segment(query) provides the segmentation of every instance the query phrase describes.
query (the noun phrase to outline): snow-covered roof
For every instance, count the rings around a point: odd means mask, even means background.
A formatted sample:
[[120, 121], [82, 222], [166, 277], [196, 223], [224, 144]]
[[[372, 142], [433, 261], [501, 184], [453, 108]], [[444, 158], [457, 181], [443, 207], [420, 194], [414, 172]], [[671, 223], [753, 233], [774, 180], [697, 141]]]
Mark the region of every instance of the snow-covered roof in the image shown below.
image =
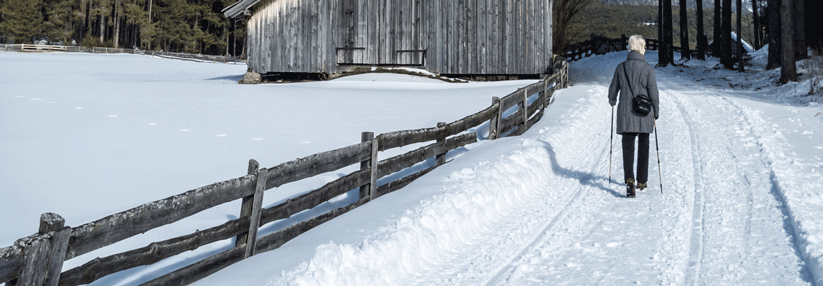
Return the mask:
[[234, 18], [242, 14], [249, 8], [258, 3], [261, 0], [240, 0], [230, 5], [223, 9], [222, 11], [226, 17], [230, 18]]

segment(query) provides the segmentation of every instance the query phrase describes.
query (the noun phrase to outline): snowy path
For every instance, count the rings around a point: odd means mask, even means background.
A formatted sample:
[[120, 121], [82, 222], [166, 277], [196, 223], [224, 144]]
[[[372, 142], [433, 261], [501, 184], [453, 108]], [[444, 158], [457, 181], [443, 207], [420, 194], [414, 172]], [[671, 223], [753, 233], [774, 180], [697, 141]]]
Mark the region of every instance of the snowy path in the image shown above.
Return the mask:
[[[583, 200], [570, 205], [551, 220], [565, 222], [559, 226], [552, 222], [545, 231], [547, 235], [512, 263], [513, 270], [498, 275], [492, 284], [518, 285], [551, 283], [560, 285], [597, 284], [604, 283], [662, 285], [674, 284], [697, 285], [713, 284], [742, 285], [762, 284], [771, 285], [809, 285], [811, 276], [798, 255], [792, 227], [786, 216], [784, 203], [774, 187], [770, 164], [758, 143], [758, 137], [752, 126], [763, 121], [720, 92], [693, 83], [675, 84], [684, 81], [669, 73], [658, 71], [661, 92], [662, 112], [659, 128], [665, 195], [660, 195], [654, 152], [651, 156], [649, 190], [640, 193], [636, 202], [592, 191], [592, 186], [580, 185], [562, 189], [582, 194]], [[622, 166], [618, 147], [615, 165]], [[598, 134], [582, 133], [579, 137], [592, 138]], [[611, 186], [610, 192], [622, 192], [622, 188]], [[601, 158], [594, 166], [602, 166], [608, 163]], [[609, 139], [593, 139], [601, 146]], [[622, 167], [618, 167], [616, 178], [622, 178]], [[581, 162], [588, 158], [577, 158], [570, 161]], [[582, 150], [599, 150], [589, 146]]]
[[[638, 193], [637, 199], [625, 199], [619, 135], [615, 137], [609, 182], [609, 106], [605, 95], [615, 66], [625, 59], [625, 52], [581, 60], [572, 66], [572, 77], [582, 81], [560, 92], [551, 112], [523, 136], [481, 143], [468, 153], [401, 190], [381, 198], [300, 237], [281, 248], [243, 261], [201, 282], [201, 286], [228, 283], [242, 277], [247, 284], [286, 285], [522, 285], [820, 285], [820, 197], [817, 192], [823, 185], [818, 169], [823, 168], [816, 143], [795, 146], [780, 132], [788, 129], [810, 140], [823, 124], [809, 122], [808, 130], [794, 129], [810, 111], [750, 99], [758, 95], [715, 87], [675, 68], [656, 69], [661, 95], [661, 116], [658, 126], [662, 170], [658, 168], [654, 150], [650, 153], [649, 188]], [[812, 150], [806, 159], [796, 153], [801, 147]], [[663, 193], [657, 171], [662, 171]], [[650, 147], [655, 148], [654, 135]]]

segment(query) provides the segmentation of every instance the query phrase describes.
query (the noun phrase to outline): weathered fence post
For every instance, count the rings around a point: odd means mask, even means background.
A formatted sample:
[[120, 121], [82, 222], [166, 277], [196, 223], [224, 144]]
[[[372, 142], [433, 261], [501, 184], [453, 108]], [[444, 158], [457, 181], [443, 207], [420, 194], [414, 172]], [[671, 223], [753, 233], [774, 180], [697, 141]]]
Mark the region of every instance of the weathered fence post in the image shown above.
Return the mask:
[[[445, 157], [446, 153], [441, 153], [443, 154], [437, 154], [436, 157], [436, 165], [438, 166], [444, 164], [445, 164]], [[438, 128], [442, 128], [446, 126], [448, 124], [445, 122], [438, 122], [437, 125]], [[437, 140], [435, 142], [440, 143], [444, 141], [446, 136], [444, 135], [443, 136], [439, 136]], [[445, 130], [442, 130], [442, 134], [447, 134], [446, 133]]]
[[24, 263], [22, 271], [16, 280], [9, 281], [6, 285], [58, 285], [59, 279], [63, 264], [71, 233], [71, 228], [64, 226], [65, 220], [59, 215], [52, 213], [45, 213], [41, 215], [39, 233], [28, 243], [24, 251]]
[[[253, 203], [254, 195], [253, 195], [242, 198], [241, 209], [239, 217], [250, 216], [252, 213], [253, 207]], [[249, 175], [256, 174], [259, 168], [259, 164], [255, 159], [250, 159], [247, 174]], [[248, 242], [248, 235], [250, 235], [246, 232], [237, 236], [236, 239], [235, 248]]]
[[489, 132], [489, 140], [493, 140], [499, 138], [499, 125], [501, 118], [502, 111], [501, 108], [501, 101], [499, 97], [493, 97], [492, 106], [498, 105], [496, 114], [492, 118], [490, 123]]
[[528, 96], [527, 92], [528, 88], [523, 88], [523, 98], [521, 103], [520, 104], [521, 111], [523, 112], [523, 128], [520, 133], [520, 134], [524, 134], [526, 130], [530, 129], [529, 128], [528, 123], [528, 116], [529, 118], [528, 109]]
[[263, 168], [257, 171], [257, 175], [255, 192], [253, 198], [253, 206], [250, 219], [250, 224], [249, 228], [245, 254], [244, 258], [247, 258], [255, 254], [255, 247], [262, 209], [263, 196], [266, 189], [266, 182], [268, 174], [268, 169]]
[[[368, 142], [372, 140], [374, 140], [374, 133], [372, 132], [362, 132], [361, 135], [361, 142], [363, 143]], [[369, 186], [365, 185], [360, 187], [360, 197], [361, 199], [367, 197], [365, 196], [370, 196], [370, 192], [369, 188], [371, 187], [371, 183]], [[366, 170], [371, 168], [370, 166], [371, 158], [368, 160], [362, 161], [361, 164], [361, 170]]]
[[378, 162], [379, 162], [377, 156], [378, 152], [379, 144], [378, 140], [376, 138], [372, 140], [371, 152], [370, 161], [370, 186], [369, 191], [370, 197], [370, 201], [376, 199], [377, 195], [377, 189], [376, 182]]
[[542, 80], [542, 86], [541, 90], [539, 94], [539, 98], [541, 113], [543, 113], [548, 104], [548, 100], [547, 93], [546, 89], [547, 89], [548, 76]]

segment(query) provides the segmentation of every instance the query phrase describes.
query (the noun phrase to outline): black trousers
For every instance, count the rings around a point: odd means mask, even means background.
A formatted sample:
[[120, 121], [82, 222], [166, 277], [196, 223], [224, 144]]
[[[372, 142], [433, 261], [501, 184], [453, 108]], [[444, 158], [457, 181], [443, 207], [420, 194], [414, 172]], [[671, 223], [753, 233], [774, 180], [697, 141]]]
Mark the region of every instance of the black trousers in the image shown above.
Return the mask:
[[637, 172], [636, 183], [647, 183], [648, 178], [649, 152], [649, 133], [626, 133], [622, 135], [623, 162], [624, 168], [624, 181], [634, 177], [634, 170], [635, 138], [639, 137], [637, 157]]

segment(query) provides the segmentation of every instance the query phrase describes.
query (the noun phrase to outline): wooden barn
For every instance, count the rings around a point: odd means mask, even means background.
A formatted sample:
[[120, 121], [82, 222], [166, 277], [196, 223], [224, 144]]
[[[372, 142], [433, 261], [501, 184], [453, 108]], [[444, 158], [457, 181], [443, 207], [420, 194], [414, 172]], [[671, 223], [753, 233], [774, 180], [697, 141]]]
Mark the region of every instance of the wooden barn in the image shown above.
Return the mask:
[[463, 76], [499, 75], [534, 77], [548, 72], [552, 57], [552, 0], [241, 0], [224, 9], [225, 16], [232, 18], [247, 16], [247, 52], [251, 71], [261, 74], [305, 73], [338, 74], [359, 66], [409, 66], [422, 68], [437, 74]]

